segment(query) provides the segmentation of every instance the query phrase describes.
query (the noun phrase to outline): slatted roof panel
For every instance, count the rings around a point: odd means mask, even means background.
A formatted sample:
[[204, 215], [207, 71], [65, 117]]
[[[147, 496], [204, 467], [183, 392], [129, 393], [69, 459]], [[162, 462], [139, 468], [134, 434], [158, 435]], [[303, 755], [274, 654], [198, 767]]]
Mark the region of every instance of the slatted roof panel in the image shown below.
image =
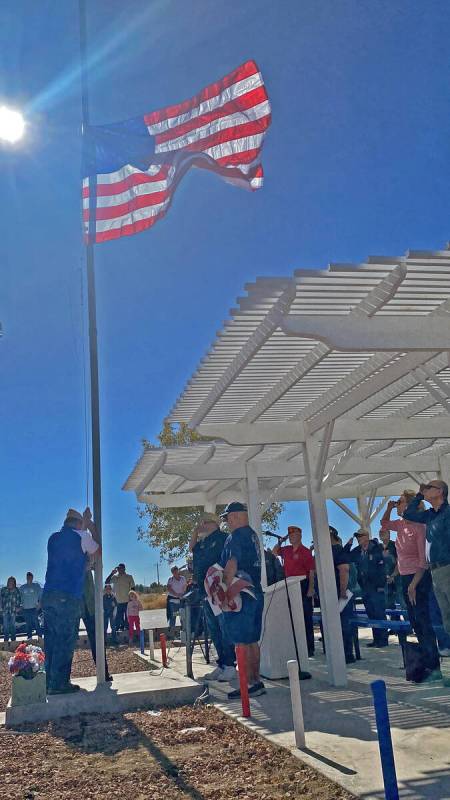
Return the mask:
[[[325, 314], [340, 315], [398, 317], [445, 315], [450, 323], [450, 249], [439, 251], [411, 251], [399, 258], [371, 257], [361, 265], [335, 264], [324, 270], [298, 270], [288, 277], [259, 278], [245, 286], [246, 294], [239, 298], [211, 348], [201, 362], [168, 416], [170, 422], [185, 422], [193, 427], [201, 423], [293, 421], [316, 422], [328, 412], [342, 406], [346, 410], [340, 415], [363, 420], [423, 419], [423, 437], [414, 441], [367, 441], [360, 443], [354, 455], [409, 456], [413, 472], [419, 468], [420, 457], [437, 451], [447, 452], [449, 440], [426, 438], [426, 419], [448, 414], [449, 407], [416, 369], [426, 370], [426, 380], [434, 376], [444, 388], [450, 386], [449, 358], [447, 351], [410, 354], [400, 352], [340, 352], [317, 340], [286, 335], [280, 326], [283, 315], [317, 316]], [[252, 460], [256, 462], [281, 461], [295, 458], [301, 472], [303, 466], [302, 455], [285, 446], [267, 446], [263, 448], [231, 447], [223, 443], [200, 443], [184, 448], [168, 448], [161, 464], [161, 450], [147, 448], [123, 488], [154, 492], [207, 492], [213, 490], [218, 481], [190, 481], [164, 473], [164, 469], [196, 463], [208, 463], [213, 474], [215, 465]], [[279, 488], [281, 497], [302, 486], [301, 478], [263, 479], [264, 488]], [[333, 475], [333, 485], [347, 487], [358, 482], [373, 482], [374, 474], [356, 476]], [[332, 470], [349, 443], [332, 442], [326, 467]], [[399, 376], [378, 390], [369, 391], [373, 381], [398, 367]], [[346, 401], [356, 396], [363, 397], [358, 404]]]
[[[277, 312], [308, 316], [326, 313], [335, 315], [364, 314], [387, 316], [421, 316], [438, 312], [450, 315], [450, 250], [433, 252], [410, 252], [402, 258], [372, 257], [359, 266], [335, 264], [324, 270], [297, 270], [291, 278], [260, 278], [246, 286], [247, 295], [239, 299], [209, 352], [202, 361], [169, 415], [170, 422], [206, 422], [268, 421], [292, 419], [313, 419], [318, 407], [325, 408], [324, 400], [332, 391], [340, 393], [346, 390], [343, 381], [347, 379], [351, 387], [374, 376], [405, 356], [401, 353], [381, 354], [336, 352], [316, 340], [288, 336], [276, 324]], [[377, 404], [378, 397], [371, 398], [372, 408], [366, 414], [387, 417], [408, 406], [412, 398], [400, 390], [387, 404]], [[431, 407], [418, 413], [427, 416], [440, 411]], [[383, 285], [395, 280], [395, 291], [391, 292]], [[418, 399], [427, 393], [419, 386], [416, 390]]]

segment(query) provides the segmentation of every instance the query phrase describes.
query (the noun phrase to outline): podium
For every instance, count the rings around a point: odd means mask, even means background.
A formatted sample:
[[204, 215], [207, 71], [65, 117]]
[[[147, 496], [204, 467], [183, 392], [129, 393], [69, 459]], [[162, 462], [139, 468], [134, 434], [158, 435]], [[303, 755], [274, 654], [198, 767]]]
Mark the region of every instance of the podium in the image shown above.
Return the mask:
[[[288, 605], [285, 580], [282, 580], [264, 589], [264, 604], [262, 630], [260, 671], [262, 676], [271, 679], [288, 678], [287, 661], [296, 658], [294, 639]], [[308, 579], [305, 575], [286, 578], [301, 666], [303, 670], [308, 670], [308, 654], [303, 613], [301, 582]]]

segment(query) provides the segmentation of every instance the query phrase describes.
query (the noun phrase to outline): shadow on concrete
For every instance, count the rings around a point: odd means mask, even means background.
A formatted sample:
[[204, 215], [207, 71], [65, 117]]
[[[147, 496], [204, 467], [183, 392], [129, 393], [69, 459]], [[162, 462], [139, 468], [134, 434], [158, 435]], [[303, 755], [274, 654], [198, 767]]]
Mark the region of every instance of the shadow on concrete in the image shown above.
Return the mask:
[[50, 731], [51, 735], [62, 740], [70, 747], [82, 753], [89, 754], [103, 754], [108, 757], [116, 756], [125, 751], [132, 751], [141, 748], [145, 748], [150, 756], [157, 762], [167, 778], [173, 783], [173, 787], [185, 793], [194, 800], [205, 800], [205, 796], [189, 783], [185, 779], [176, 765], [147, 734], [122, 714], [104, 715], [100, 719], [95, 715], [82, 714], [78, 717], [67, 718], [50, 723]]
[[[447, 800], [450, 796], [450, 768], [442, 770], [428, 770], [423, 773], [423, 777], [399, 782], [399, 788], [400, 796], [406, 800]], [[385, 794], [383, 790], [377, 792], [371, 791], [367, 793], [359, 794], [360, 800], [384, 800]]]
[[349, 768], [332, 759], [330, 759], [319, 753], [309, 748], [306, 747], [301, 750], [301, 752], [311, 757], [325, 765], [334, 769], [335, 769], [344, 775], [356, 775], [357, 771]]

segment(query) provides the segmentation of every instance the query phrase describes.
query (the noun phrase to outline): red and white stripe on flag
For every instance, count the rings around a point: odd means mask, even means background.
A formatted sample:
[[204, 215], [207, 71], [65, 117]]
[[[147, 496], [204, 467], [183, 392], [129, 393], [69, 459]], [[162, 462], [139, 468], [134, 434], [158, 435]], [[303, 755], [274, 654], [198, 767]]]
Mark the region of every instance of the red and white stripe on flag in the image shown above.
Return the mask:
[[[248, 61], [220, 80], [203, 89], [192, 99], [145, 115], [144, 120], [150, 136], [154, 138], [154, 162], [145, 172], [127, 163], [115, 172], [96, 175], [95, 242], [100, 242], [139, 232], [153, 225], [166, 214], [178, 183], [188, 169], [194, 166], [210, 170], [220, 175], [228, 182], [253, 190], [261, 188], [263, 181], [263, 171], [259, 159], [265, 133], [271, 122], [271, 108], [261, 73], [254, 61]], [[83, 180], [83, 213], [85, 236], [89, 235], [90, 199], [89, 177]]]

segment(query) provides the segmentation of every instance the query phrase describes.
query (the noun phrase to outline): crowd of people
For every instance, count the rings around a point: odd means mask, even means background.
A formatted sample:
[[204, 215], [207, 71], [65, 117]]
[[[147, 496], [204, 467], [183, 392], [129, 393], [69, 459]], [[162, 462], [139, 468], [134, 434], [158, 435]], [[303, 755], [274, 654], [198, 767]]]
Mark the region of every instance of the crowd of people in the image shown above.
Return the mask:
[[[441, 681], [440, 658], [450, 656], [450, 513], [447, 484], [437, 479], [421, 485], [418, 493], [406, 489], [398, 500], [390, 500], [381, 521], [379, 538], [370, 538], [368, 531], [359, 529], [344, 545], [335, 526], [328, 526], [346, 663], [354, 663], [355, 600], [360, 597], [373, 628], [373, 639], [367, 647], [382, 648], [389, 646], [389, 627], [379, 622], [407, 619], [417, 637], [423, 668], [420, 680]], [[258, 536], [250, 526], [246, 505], [236, 501], [228, 504], [221, 515], [203, 513], [189, 543], [192, 560], [192, 579], [189, 587], [178, 567], [172, 567], [167, 596], [169, 635], [174, 635], [176, 617], [188, 588], [196, 587], [217, 656], [217, 666], [205, 679], [229, 682], [236, 677], [236, 645], [241, 645], [245, 657], [250, 696], [258, 696], [266, 691], [259, 672], [263, 600], [261, 580], [261, 553]], [[25, 618], [27, 636], [44, 633], [48, 694], [73, 693], [80, 688], [70, 681], [71, 666], [81, 618], [84, 623], [93, 655], [96, 660], [93, 561], [99, 551], [99, 538], [89, 508], [82, 513], [69, 508], [61, 530], [49, 536], [47, 571], [43, 590], [29, 571], [21, 587], [11, 575], [0, 594], [4, 639], [16, 640], [16, 618], [19, 613]], [[272, 550], [264, 550], [268, 584], [292, 576], [300, 576], [304, 621], [309, 656], [313, 658], [315, 646], [313, 613], [315, 604], [320, 607], [320, 596], [312, 547], [303, 545], [301, 528], [293, 524]], [[129, 643], [140, 633], [139, 612], [143, 609], [132, 577], [121, 562], [106, 578], [103, 597], [103, 616], [105, 640], [110, 626], [112, 644], [117, 642], [117, 631], [128, 629]], [[230, 698], [239, 697], [238, 688], [229, 693]], [[105, 657], [106, 680], [111, 680]], [[390, 519], [395, 508], [398, 518]]]

